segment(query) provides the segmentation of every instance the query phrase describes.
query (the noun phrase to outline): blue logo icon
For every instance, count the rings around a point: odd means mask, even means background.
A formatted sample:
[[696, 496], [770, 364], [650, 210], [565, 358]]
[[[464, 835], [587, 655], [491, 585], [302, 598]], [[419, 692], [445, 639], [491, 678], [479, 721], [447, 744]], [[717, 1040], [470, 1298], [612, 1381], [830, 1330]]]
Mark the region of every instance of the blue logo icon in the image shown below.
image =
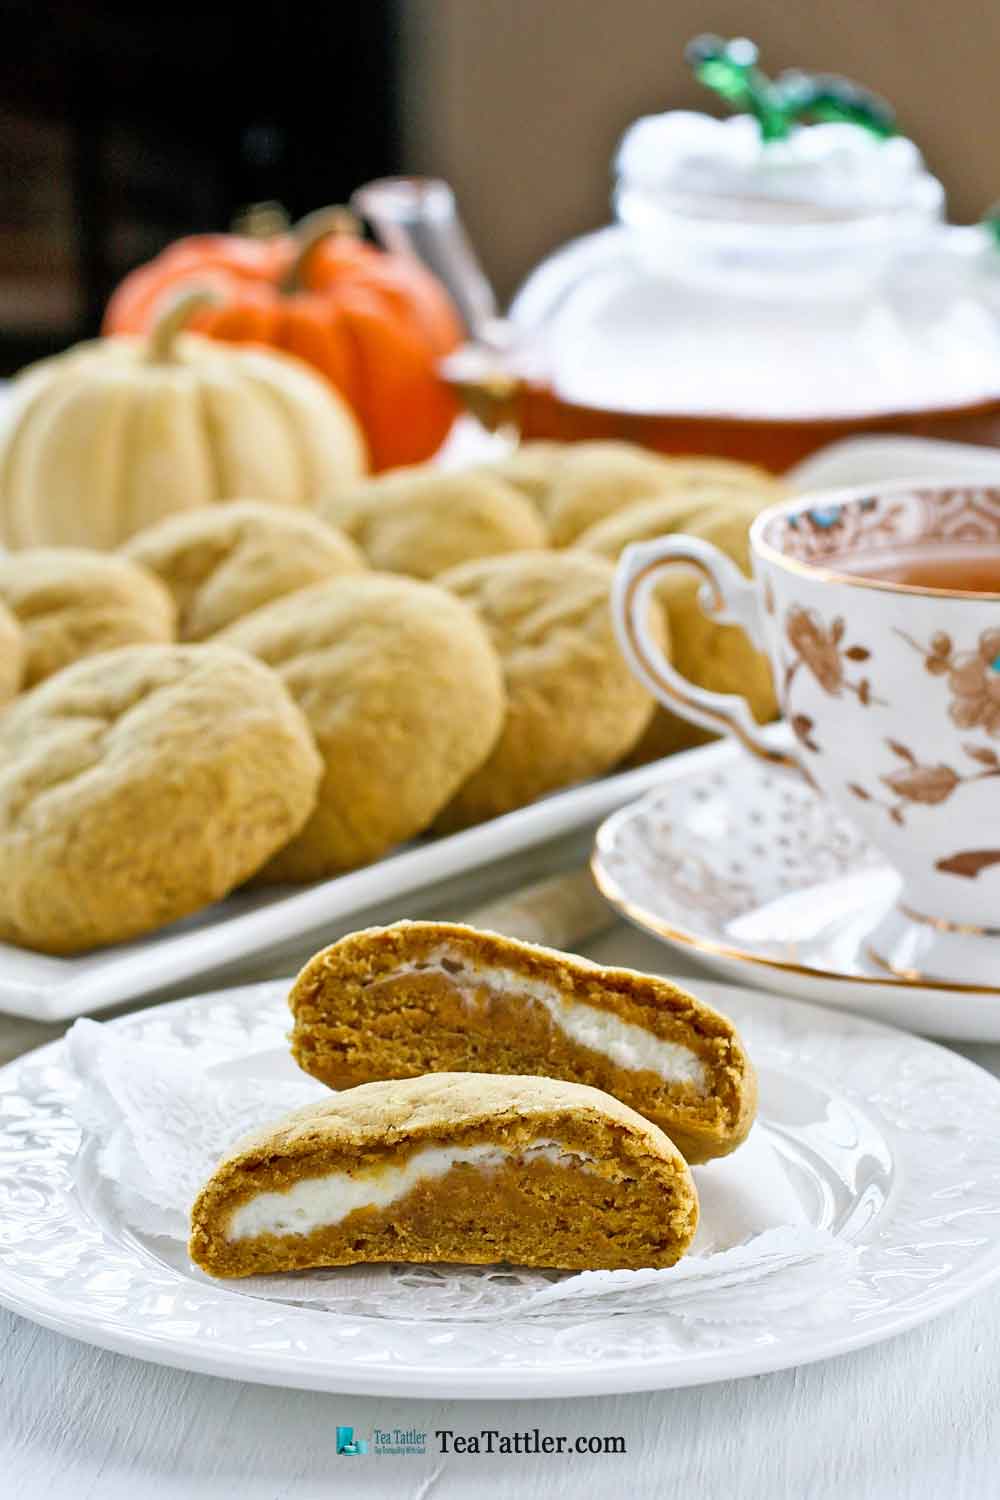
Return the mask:
[[337, 1426], [336, 1431], [336, 1454], [349, 1456], [362, 1455], [368, 1452], [368, 1442], [362, 1439], [354, 1437], [354, 1428], [349, 1426]]

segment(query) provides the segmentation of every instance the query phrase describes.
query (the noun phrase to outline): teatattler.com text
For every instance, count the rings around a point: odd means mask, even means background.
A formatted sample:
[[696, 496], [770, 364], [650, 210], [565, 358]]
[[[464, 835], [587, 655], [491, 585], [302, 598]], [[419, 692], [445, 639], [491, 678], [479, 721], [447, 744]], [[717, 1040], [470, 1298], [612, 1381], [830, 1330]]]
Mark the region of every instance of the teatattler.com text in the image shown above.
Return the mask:
[[517, 1454], [528, 1455], [589, 1454], [626, 1454], [625, 1437], [618, 1435], [583, 1435], [574, 1437], [542, 1433], [539, 1428], [517, 1432], [508, 1433], [495, 1429], [484, 1429], [474, 1433], [460, 1433], [450, 1429], [437, 1429], [433, 1434], [441, 1454], [465, 1455], [470, 1454]]

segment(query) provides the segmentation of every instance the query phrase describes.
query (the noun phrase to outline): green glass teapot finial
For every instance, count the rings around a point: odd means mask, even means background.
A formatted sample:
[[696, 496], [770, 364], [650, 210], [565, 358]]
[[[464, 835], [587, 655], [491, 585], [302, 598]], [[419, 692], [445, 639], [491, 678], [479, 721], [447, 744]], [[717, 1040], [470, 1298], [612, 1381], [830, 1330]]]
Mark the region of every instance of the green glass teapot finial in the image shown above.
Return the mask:
[[895, 133], [894, 112], [881, 98], [847, 79], [828, 74], [809, 74], [799, 70], [788, 70], [772, 80], [757, 67], [758, 49], [747, 37], [727, 41], [711, 34], [695, 38], [686, 49], [686, 58], [697, 79], [736, 108], [755, 116], [764, 142], [786, 139], [793, 125], [807, 119], [856, 124], [883, 138]]
[[992, 204], [980, 222], [990, 239], [992, 246], [995, 250], [1000, 250], [1000, 201]]

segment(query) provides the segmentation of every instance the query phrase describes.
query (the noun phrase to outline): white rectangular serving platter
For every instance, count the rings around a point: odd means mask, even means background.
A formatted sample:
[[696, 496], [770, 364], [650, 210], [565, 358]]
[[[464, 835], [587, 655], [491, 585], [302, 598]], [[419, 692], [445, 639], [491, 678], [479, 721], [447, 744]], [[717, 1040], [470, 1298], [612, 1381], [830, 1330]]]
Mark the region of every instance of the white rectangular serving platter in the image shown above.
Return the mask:
[[[575, 787], [465, 832], [409, 846], [366, 868], [306, 887], [241, 891], [193, 916], [143, 939], [72, 958], [51, 957], [0, 943], [0, 1012], [37, 1021], [60, 1021], [105, 1009], [277, 950], [311, 934], [330, 941], [337, 927], [352, 915], [503, 861], [592, 824], [654, 787], [733, 755], [732, 747], [721, 743], [675, 755], [666, 760]], [[798, 490], [864, 483], [887, 476], [903, 478], [931, 473], [994, 478], [1000, 470], [1000, 453], [959, 444], [902, 438], [872, 437], [843, 440], [817, 453], [787, 476]], [[496, 450], [496, 443], [466, 423], [447, 456], [446, 467], [470, 462]]]
[[[0, 943], [0, 1012], [38, 1021], [59, 1021], [93, 1013], [268, 952], [314, 932], [320, 934], [316, 947], [338, 935], [333, 929], [351, 915], [502, 860], [603, 819], [609, 813], [690, 766], [693, 757], [711, 756], [729, 747], [709, 746], [562, 791], [527, 807], [454, 835], [419, 841], [367, 867], [304, 887], [275, 887], [240, 891], [192, 916], [144, 938], [75, 957], [55, 957]], [[392, 915], [401, 918], [413, 913], [402, 907]]]

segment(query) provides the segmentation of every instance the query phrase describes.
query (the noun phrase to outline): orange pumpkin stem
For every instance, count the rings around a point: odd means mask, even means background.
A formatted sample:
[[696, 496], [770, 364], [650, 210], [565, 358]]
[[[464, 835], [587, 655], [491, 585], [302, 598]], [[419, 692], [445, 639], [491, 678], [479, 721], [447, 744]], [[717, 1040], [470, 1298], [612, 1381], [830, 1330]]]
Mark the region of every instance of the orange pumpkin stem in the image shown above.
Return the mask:
[[169, 362], [174, 356], [174, 341], [196, 312], [207, 306], [218, 304], [221, 299], [213, 289], [204, 286], [190, 288], [169, 301], [157, 318], [148, 339], [145, 359], [152, 363]]
[[294, 227], [293, 234], [297, 248], [296, 256], [281, 283], [280, 290], [287, 295], [302, 289], [303, 277], [307, 262], [320, 242], [332, 235], [340, 235], [352, 238], [359, 238], [361, 234], [361, 223], [348, 207], [338, 205], [319, 209], [307, 215]]

